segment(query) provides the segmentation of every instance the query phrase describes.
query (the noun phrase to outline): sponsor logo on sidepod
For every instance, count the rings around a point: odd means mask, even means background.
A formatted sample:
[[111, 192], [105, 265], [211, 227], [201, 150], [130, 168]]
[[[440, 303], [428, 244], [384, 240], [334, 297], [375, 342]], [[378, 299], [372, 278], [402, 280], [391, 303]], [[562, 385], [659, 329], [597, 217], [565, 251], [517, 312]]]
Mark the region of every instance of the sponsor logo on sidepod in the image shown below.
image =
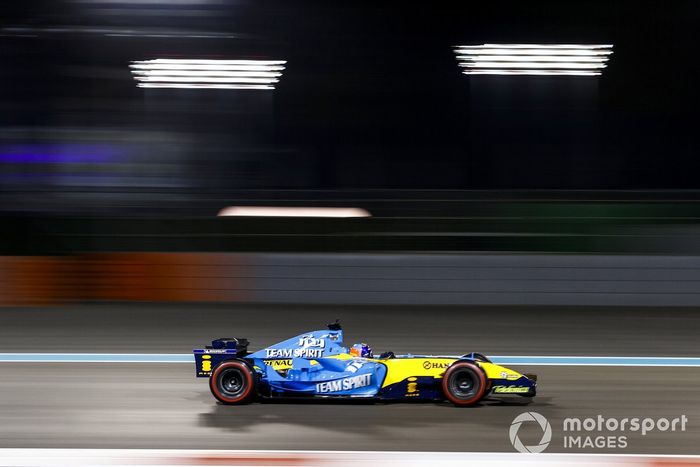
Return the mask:
[[364, 374], [361, 375], [350, 377], [339, 380], [317, 383], [316, 386], [316, 392], [321, 393], [325, 393], [342, 391], [346, 391], [368, 386], [371, 384], [371, 374]]
[[424, 361], [423, 363], [423, 367], [425, 370], [434, 369], [442, 369], [446, 368], [451, 364], [448, 362], [436, 362]]

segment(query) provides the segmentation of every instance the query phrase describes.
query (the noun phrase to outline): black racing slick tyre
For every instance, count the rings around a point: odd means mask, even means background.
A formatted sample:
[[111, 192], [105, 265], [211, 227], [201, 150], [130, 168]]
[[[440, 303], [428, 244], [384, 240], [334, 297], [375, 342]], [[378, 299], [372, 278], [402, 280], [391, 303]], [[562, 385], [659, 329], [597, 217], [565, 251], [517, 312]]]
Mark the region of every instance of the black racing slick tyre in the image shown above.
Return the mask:
[[225, 404], [243, 404], [251, 401], [255, 394], [255, 376], [252, 369], [243, 361], [235, 360], [230, 361], [226, 361], [217, 366], [210, 377], [209, 381], [210, 389], [216, 399]]
[[456, 406], [466, 407], [476, 404], [485, 394], [487, 387], [485, 374], [478, 366], [470, 362], [456, 362], [447, 369], [442, 380], [442, 387], [445, 397]]

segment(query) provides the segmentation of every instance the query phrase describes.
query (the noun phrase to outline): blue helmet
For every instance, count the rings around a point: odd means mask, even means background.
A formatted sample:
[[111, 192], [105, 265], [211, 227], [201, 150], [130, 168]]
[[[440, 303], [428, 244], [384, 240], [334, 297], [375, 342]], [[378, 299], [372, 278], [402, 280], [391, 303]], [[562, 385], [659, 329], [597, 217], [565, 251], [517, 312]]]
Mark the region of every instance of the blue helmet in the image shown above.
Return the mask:
[[373, 356], [371, 347], [364, 343], [357, 343], [352, 346], [349, 351], [350, 354], [356, 357], [370, 358]]

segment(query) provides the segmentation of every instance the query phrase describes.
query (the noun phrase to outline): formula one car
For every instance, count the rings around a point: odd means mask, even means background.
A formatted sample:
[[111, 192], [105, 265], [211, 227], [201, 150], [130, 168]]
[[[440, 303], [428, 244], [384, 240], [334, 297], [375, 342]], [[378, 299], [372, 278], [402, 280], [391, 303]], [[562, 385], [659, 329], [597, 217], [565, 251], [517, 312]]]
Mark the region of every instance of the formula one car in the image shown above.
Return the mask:
[[343, 347], [343, 331], [337, 321], [324, 330], [308, 332], [255, 352], [248, 352], [248, 340], [240, 338], [222, 338], [214, 340], [211, 346], [194, 350], [197, 377], [208, 377], [212, 394], [224, 404], [242, 404], [257, 399], [284, 398], [327, 398], [393, 400], [447, 400], [458, 406], [471, 406], [488, 396], [509, 395], [532, 397], [536, 395], [536, 376], [522, 374], [492, 363], [483, 355], [476, 353], [459, 356], [394, 355], [391, 351], [375, 357], [367, 344], [356, 344], [349, 348]]

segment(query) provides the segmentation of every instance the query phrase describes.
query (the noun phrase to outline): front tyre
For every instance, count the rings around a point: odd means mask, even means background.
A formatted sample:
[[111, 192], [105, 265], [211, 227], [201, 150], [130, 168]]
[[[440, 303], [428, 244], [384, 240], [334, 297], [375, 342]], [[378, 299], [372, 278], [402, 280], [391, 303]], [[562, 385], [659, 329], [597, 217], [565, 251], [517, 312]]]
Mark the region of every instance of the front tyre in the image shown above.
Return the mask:
[[469, 362], [456, 362], [447, 369], [442, 380], [442, 387], [445, 397], [451, 402], [457, 406], [471, 406], [478, 402], [484, 395], [486, 391], [486, 379], [482, 370], [473, 363]]
[[210, 390], [217, 400], [225, 404], [243, 404], [249, 402], [254, 395], [255, 381], [255, 377], [250, 367], [243, 361], [234, 360], [224, 362], [215, 369], [209, 379]]

